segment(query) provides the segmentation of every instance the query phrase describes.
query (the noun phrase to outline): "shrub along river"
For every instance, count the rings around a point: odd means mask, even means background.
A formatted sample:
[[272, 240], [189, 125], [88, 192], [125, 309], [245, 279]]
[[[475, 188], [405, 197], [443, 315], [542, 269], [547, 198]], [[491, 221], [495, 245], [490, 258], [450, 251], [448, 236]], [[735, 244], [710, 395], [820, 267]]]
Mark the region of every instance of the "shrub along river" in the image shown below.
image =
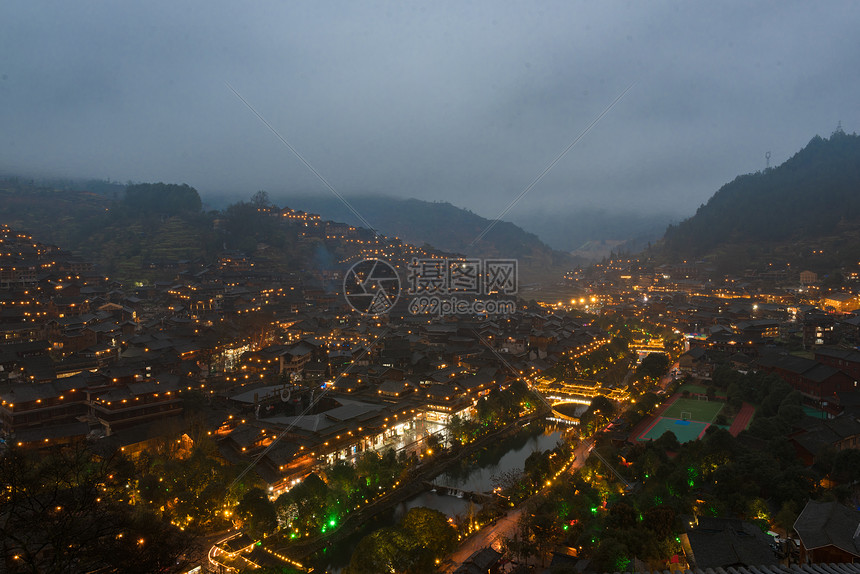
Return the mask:
[[495, 486], [493, 478], [506, 472], [522, 470], [525, 460], [535, 451], [553, 450], [562, 437], [565, 429], [545, 421], [534, 421], [515, 434], [470, 455], [435, 478], [433, 483], [441, 487], [438, 491], [426, 490], [385, 511], [379, 513], [347, 537], [320, 552], [311, 562], [329, 572], [339, 573], [349, 562], [352, 551], [363, 537], [379, 528], [396, 526], [401, 517], [411, 508], [420, 506], [436, 509], [459, 522], [480, 510], [480, 505], [454, 495], [443, 493], [447, 487], [467, 492], [490, 493]]

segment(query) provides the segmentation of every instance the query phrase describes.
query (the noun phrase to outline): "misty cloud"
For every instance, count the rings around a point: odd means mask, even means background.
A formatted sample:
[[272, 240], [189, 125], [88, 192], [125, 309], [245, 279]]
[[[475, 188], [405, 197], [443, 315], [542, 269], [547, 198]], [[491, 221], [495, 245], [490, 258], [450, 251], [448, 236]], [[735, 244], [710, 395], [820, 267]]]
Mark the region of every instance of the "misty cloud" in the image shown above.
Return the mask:
[[4, 7], [0, 32], [0, 171], [118, 179], [122, 180], [186, 182], [202, 192], [246, 198], [260, 188], [272, 194], [327, 191], [227, 88], [230, 83], [343, 194], [373, 192], [447, 201], [493, 218], [631, 82], [636, 86], [510, 215], [536, 210], [560, 211], [588, 207], [688, 214], [733, 176], [763, 168], [765, 151], [772, 151], [772, 165], [786, 160], [816, 134], [829, 135], [840, 119], [846, 131], [857, 131], [860, 57], [860, 6], [855, 3], [721, 3], [714, 5], [680, 3], [376, 2], [252, 3], [188, 2], [108, 3], [14, 2]]

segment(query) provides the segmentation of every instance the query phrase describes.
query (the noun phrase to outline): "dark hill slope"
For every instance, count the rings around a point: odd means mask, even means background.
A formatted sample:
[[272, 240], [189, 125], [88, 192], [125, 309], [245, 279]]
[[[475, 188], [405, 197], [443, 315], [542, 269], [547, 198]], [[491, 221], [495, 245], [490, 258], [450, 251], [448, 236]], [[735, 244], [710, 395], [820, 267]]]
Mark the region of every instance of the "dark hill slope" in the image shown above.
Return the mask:
[[658, 250], [665, 259], [713, 258], [720, 263], [734, 258], [737, 264], [750, 263], [750, 259], [777, 257], [802, 261], [809, 250], [830, 247], [836, 250], [829, 264], [842, 264], [854, 260], [860, 248], [856, 241], [856, 232], [860, 227], [860, 136], [846, 134], [840, 130], [827, 139], [816, 136], [808, 145], [780, 166], [761, 172], [740, 176], [724, 186], [690, 218], [668, 229]]
[[[516, 258], [532, 264], [549, 266], [570, 261], [565, 255], [554, 251], [536, 236], [509, 222], [500, 221], [478, 241], [473, 244], [474, 240], [490, 225], [491, 221], [468, 210], [457, 207], [450, 203], [367, 195], [351, 197], [350, 202], [373, 226], [386, 235], [399, 237], [408, 242], [419, 245], [427, 243], [446, 251], [478, 257]], [[293, 196], [288, 198], [288, 203], [309, 211], [319, 213], [325, 218], [343, 221], [356, 225], [362, 224], [338, 199], [325, 196]]]

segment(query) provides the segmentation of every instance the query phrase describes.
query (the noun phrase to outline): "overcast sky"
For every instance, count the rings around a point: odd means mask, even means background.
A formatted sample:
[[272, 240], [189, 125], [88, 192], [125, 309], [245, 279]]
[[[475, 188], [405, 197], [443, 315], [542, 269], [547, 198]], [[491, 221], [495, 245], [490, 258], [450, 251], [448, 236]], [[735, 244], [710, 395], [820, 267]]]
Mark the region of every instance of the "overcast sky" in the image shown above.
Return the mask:
[[786, 160], [817, 134], [828, 137], [840, 121], [847, 132], [860, 130], [860, 6], [857, 2], [462, 2], [165, 2], [10, 1], [0, 7], [0, 171], [192, 184], [203, 194], [230, 193], [245, 199], [256, 191], [330, 193], [227, 87], [231, 85], [342, 194], [376, 192], [452, 202], [492, 219], [632, 83], [633, 87], [516, 208], [568, 210], [590, 206], [689, 214], [735, 175], [764, 169], [767, 151], [774, 166]]

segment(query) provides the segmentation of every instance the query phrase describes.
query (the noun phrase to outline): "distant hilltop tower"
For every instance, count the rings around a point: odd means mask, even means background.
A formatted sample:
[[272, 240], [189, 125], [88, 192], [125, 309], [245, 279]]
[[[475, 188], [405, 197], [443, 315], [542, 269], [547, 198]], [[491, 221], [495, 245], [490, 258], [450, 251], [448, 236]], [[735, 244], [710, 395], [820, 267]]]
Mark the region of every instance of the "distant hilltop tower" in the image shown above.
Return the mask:
[[769, 170], [770, 168], [770, 163], [771, 153], [772, 152], [768, 151], [765, 153], [766, 163], [766, 170]]

